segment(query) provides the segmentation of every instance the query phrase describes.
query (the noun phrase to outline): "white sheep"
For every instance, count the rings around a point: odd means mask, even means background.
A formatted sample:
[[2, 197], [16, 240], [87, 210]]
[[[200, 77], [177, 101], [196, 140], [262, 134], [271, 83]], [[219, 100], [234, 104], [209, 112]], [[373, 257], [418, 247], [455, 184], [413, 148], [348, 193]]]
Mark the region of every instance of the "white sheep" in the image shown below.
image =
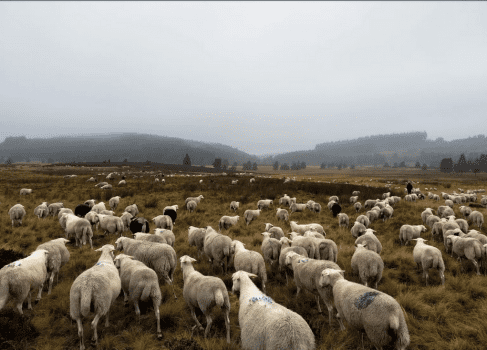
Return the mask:
[[285, 273], [286, 281], [286, 285], [288, 285], [288, 273], [293, 271], [287, 265], [286, 267], [285, 261], [287, 254], [288, 253], [292, 251], [297, 252], [295, 253], [305, 256], [307, 259], [308, 255], [306, 249], [300, 246], [291, 246], [292, 241], [285, 237], [280, 238], [281, 248], [279, 259], [279, 270], [280, 272], [284, 271]]
[[94, 305], [95, 316], [92, 322], [93, 336], [92, 341], [98, 346], [98, 340], [97, 325], [100, 318], [106, 315], [105, 322], [105, 327], [109, 327], [109, 310], [120, 293], [121, 289], [121, 282], [118, 271], [113, 262], [113, 250], [115, 249], [113, 245], [107, 244], [96, 250], [102, 253], [96, 264], [79, 275], [72, 284], [70, 291], [70, 317], [77, 322], [78, 329], [78, 333], [80, 340], [80, 350], [85, 350], [83, 335], [82, 317], [87, 317], [90, 312], [91, 305]]
[[72, 214], [74, 215], [73, 211], [69, 208], [61, 208], [58, 213], [58, 219], [60, 219], [62, 215], [66, 213], [68, 214]]
[[86, 219], [80, 218], [73, 214], [68, 214], [64, 213], [60, 220], [62, 227], [64, 222], [66, 239], [75, 238], [76, 246], [82, 247], [82, 245], [85, 245], [88, 239], [90, 244], [91, 249], [93, 249], [92, 241], [93, 233], [91, 223]]
[[236, 212], [238, 210], [240, 203], [241, 202], [233, 201], [230, 204], [230, 209], [235, 211]]
[[269, 209], [270, 205], [274, 202], [272, 200], [268, 199], [264, 200], [259, 200], [257, 203], [257, 205], [258, 209], [262, 210], [263, 209]]
[[357, 283], [345, 280], [342, 274], [343, 271], [329, 269], [322, 271], [319, 283], [322, 286], [331, 286], [333, 290], [334, 302], [337, 312], [337, 318], [339, 322], [341, 330], [345, 330], [342, 320], [343, 317], [349, 325], [359, 330], [364, 329], [368, 337], [376, 348], [380, 349], [391, 341], [390, 330], [394, 333], [396, 344], [396, 349], [403, 350], [408, 347], [410, 340], [409, 333], [402, 308], [396, 300], [389, 295]]
[[355, 204], [358, 200], [358, 196], [352, 196], [349, 201], [351, 204]]
[[102, 211], [105, 210], [107, 210], [104, 202], [99, 202], [92, 207], [91, 211], [92, 211], [98, 214]]
[[230, 216], [222, 216], [219, 221], [219, 230], [221, 233], [222, 229], [228, 230], [231, 226], [237, 225], [239, 219], [239, 215], [237, 215], [232, 217]]
[[325, 235], [325, 232], [323, 227], [319, 224], [313, 223], [309, 224], [305, 224], [299, 225], [297, 221], [291, 221], [290, 223], [291, 229], [293, 232], [297, 232], [298, 233], [303, 234], [307, 231], [311, 230], [316, 231], [324, 235]]
[[127, 184], [126, 181], [127, 180], [122, 179], [124, 180], [119, 181], [118, 186], [123, 186]]
[[337, 214], [338, 217], [339, 227], [346, 227], [348, 230], [349, 224], [349, 218], [347, 214], [343, 213], [341, 213]]
[[57, 238], [42, 244], [37, 247], [36, 250], [40, 250], [43, 249], [48, 251], [47, 266], [47, 273], [46, 280], [49, 280], [48, 295], [51, 294], [54, 277], [55, 275], [57, 278], [57, 283], [58, 281], [60, 268], [66, 264], [69, 260], [70, 254], [68, 250], [65, 245], [69, 240], [62, 238]]
[[203, 249], [205, 254], [209, 258], [213, 271], [214, 269], [214, 262], [219, 266], [223, 265], [224, 273], [227, 274], [228, 264], [230, 260], [231, 254], [230, 255], [231, 238], [227, 236], [220, 234], [214, 230], [211, 226], [207, 226]]
[[232, 180], [231, 183], [232, 185], [236, 185], [238, 181], [238, 179], [236, 180]]
[[38, 217], [38, 219], [44, 218], [48, 217], [49, 213], [48, 204], [47, 202], [44, 202], [42, 203], [34, 209], [34, 215]]
[[434, 215], [433, 209], [429, 208], [426, 208], [421, 214], [421, 216], [423, 224], [426, 224], [426, 221], [429, 216]]
[[115, 257], [114, 262], [115, 266], [119, 269], [119, 273], [121, 282], [121, 287], [124, 293], [124, 302], [127, 303], [129, 299], [134, 303], [135, 310], [137, 317], [138, 323], [140, 323], [140, 317], [139, 300], [144, 302], [151, 298], [155, 314], [157, 330], [157, 338], [162, 340], [162, 334], [160, 324], [160, 313], [159, 309], [161, 304], [162, 297], [158, 281], [157, 274], [143, 263], [125, 254], [120, 254]]
[[256, 220], [259, 215], [260, 215], [261, 211], [260, 209], [255, 210], [251, 210], [249, 209], [244, 212], [244, 216], [247, 226], [254, 220]]
[[278, 220], [289, 221], [289, 212], [285, 209], [277, 208], [276, 215], [276, 216]]
[[172, 231], [173, 229], [173, 223], [171, 217], [167, 215], [161, 215], [154, 217], [152, 220], [157, 228], [161, 228], [168, 229]]
[[402, 246], [403, 245], [408, 245], [409, 241], [410, 241], [415, 238], [419, 238], [422, 232], [426, 232], [427, 230], [425, 226], [423, 225], [402, 225], [400, 229], [399, 238]]
[[451, 241], [451, 257], [455, 252], [460, 261], [465, 258], [471, 261], [475, 266], [477, 271], [477, 275], [480, 275], [479, 266], [476, 260], [482, 260], [482, 255], [483, 247], [479, 240], [472, 238], [465, 238], [457, 236], [453, 234], [446, 237], [447, 246], [448, 244], [449, 246]]
[[269, 223], [266, 223], [265, 226], [265, 231], [270, 233], [270, 237], [273, 238], [278, 239], [278, 240], [283, 237], [284, 237], [284, 233], [282, 229], [282, 228], [275, 226]]
[[184, 254], [180, 259], [184, 282], [183, 291], [183, 296], [199, 329], [203, 331], [203, 327], [197, 319], [194, 308], [198, 307], [206, 317], [207, 321], [207, 326], [205, 332], [205, 339], [208, 335], [212, 323], [212, 319], [210, 312], [214, 306], [219, 306], [224, 314], [224, 319], [226, 327], [227, 335], [226, 339], [228, 344], [230, 343], [230, 322], [229, 318], [230, 304], [228, 293], [225, 285], [220, 278], [211, 276], [203, 276], [200, 272], [196, 271], [192, 265], [196, 260]]
[[366, 246], [366, 244], [362, 244], [358, 243], [360, 244], [356, 244], [356, 249], [352, 257], [351, 262], [351, 266], [354, 273], [359, 275], [360, 279], [365, 286], [370, 286], [376, 289], [378, 284], [382, 277], [382, 273], [384, 268], [384, 264], [379, 254], [372, 250], [369, 250]]
[[298, 314], [275, 302], [260, 291], [251, 280], [250, 277], [256, 276], [243, 271], [238, 271], [232, 275], [232, 292], [240, 291], [239, 302], [239, 324], [241, 331], [241, 345], [244, 350], [265, 349], [311, 350], [315, 350], [315, 340], [314, 335], [306, 321]]
[[267, 281], [267, 275], [264, 258], [258, 252], [246, 249], [243, 243], [237, 240], [232, 240], [230, 252], [234, 257], [234, 267], [236, 271], [240, 271], [240, 270], [255, 274], [255, 275], [259, 276], [262, 282], [262, 288], [265, 294], [266, 292], [265, 285]]
[[370, 221], [368, 217], [365, 215], [359, 215], [355, 220], [355, 221], [360, 223], [366, 227], [366, 228], [370, 225]]
[[362, 207], [362, 204], [359, 202], [355, 202], [357, 203], [354, 203], [354, 207], [356, 211], [357, 214], [361, 209]]
[[422, 238], [415, 238], [416, 244], [413, 250], [413, 257], [418, 269], [422, 267], [423, 273], [423, 277], [426, 281], [426, 286], [428, 286], [428, 281], [429, 277], [428, 270], [433, 268], [438, 270], [441, 280], [442, 285], [446, 284], [445, 283], [445, 275], [444, 277], [445, 265], [442, 256], [441, 252], [438, 248], [425, 244], [426, 240]]
[[201, 256], [202, 253], [204, 253], [204, 238], [206, 234], [206, 228], [199, 228], [191, 226], [188, 229], [188, 238], [189, 246], [193, 246], [197, 247], [198, 251], [198, 256]]
[[484, 219], [483, 214], [477, 211], [472, 211], [468, 218], [469, 222], [472, 222], [472, 224], [476, 224], [480, 230], [484, 222]]
[[19, 314], [23, 315], [22, 305], [27, 297], [28, 309], [32, 309], [31, 300], [31, 289], [38, 289], [38, 293], [36, 299], [36, 303], [40, 300], [43, 286], [47, 276], [48, 250], [41, 249], [33, 252], [27, 257], [16, 261], [6, 265], [0, 270], [0, 311], [4, 308], [9, 299], [14, 299], [15, 305]]
[[20, 195], [25, 195], [30, 194], [32, 193], [32, 189], [30, 189], [22, 188], [20, 191]]
[[281, 205], [290, 206], [290, 202], [291, 198], [286, 194], [284, 194], [284, 196], [279, 199], [279, 205]]
[[120, 217], [108, 215], [101, 214], [97, 214], [98, 219], [100, 226], [100, 228], [105, 231], [104, 232], [105, 236], [107, 233], [111, 234], [118, 233], [121, 237], [124, 231], [124, 225], [122, 220]]
[[101, 210], [99, 213], [99, 214], [111, 216], [114, 216], [115, 212], [114, 214], [114, 211], [106, 210]]
[[306, 251], [308, 255], [308, 257], [318, 260], [320, 259], [320, 255], [319, 248], [317, 245], [317, 241], [313, 237], [309, 237], [299, 236], [296, 232], [292, 232], [288, 234], [291, 236], [292, 241], [292, 247], [296, 246], [303, 247]]
[[273, 271], [276, 271], [278, 267], [280, 250], [281, 250], [281, 244], [279, 240], [271, 237], [269, 232], [262, 232], [263, 238], [261, 248], [262, 254], [263, 252], [265, 262], [267, 262]]
[[112, 211], [115, 211], [119, 204], [121, 197], [119, 196], [115, 196], [109, 199], [109, 205]]
[[366, 232], [366, 226], [361, 223], [355, 220], [354, 225], [351, 229], [351, 233], [354, 238], [357, 238]]
[[185, 205], [189, 204], [187, 203], [191, 201], [193, 201], [197, 203], [195, 204], [199, 204], [202, 199], [204, 199], [204, 196], [202, 195], [197, 196], [199, 197], [188, 197], [185, 201]]
[[374, 233], [376, 231], [372, 229], [367, 229], [366, 232], [355, 240], [355, 245], [360, 244], [364, 245], [367, 249], [375, 252], [380, 255], [380, 254], [382, 250], [382, 246], [380, 241]]
[[87, 205], [91, 208], [93, 208], [93, 207], [95, 204], [96, 200], [95, 199], [91, 199], [86, 201], [83, 203]]
[[195, 211], [197, 206], [197, 202], [193, 201], [189, 201], [186, 205], [187, 206], [187, 210], [191, 213]]
[[132, 204], [132, 205], [127, 206], [124, 211], [129, 213], [134, 217], [136, 217], [139, 213], [139, 212], [138, 208], [136, 204]]
[[392, 218], [394, 210], [393, 209], [391, 206], [387, 206], [383, 208], [380, 211], [379, 217], [383, 219], [383, 223], [384, 222], [389, 219]]
[[339, 197], [337, 196], [330, 196], [329, 198], [329, 202], [333, 201], [337, 203], [339, 203]]
[[361, 191], [353, 191], [352, 194], [352, 196], [359, 196], [360, 192]]
[[290, 206], [291, 214], [295, 212], [303, 212], [306, 208], [306, 204], [292, 203]]
[[14, 225], [17, 221], [20, 225], [22, 225], [22, 221], [26, 213], [24, 206], [21, 204], [16, 204], [9, 209], [8, 214], [12, 222], [12, 227], [14, 227]]
[[153, 234], [140, 232], [135, 232], [137, 233], [133, 233], [133, 238], [137, 240], [141, 240], [150, 242], [163, 243], [167, 244], [168, 243], [164, 237], [160, 235]]

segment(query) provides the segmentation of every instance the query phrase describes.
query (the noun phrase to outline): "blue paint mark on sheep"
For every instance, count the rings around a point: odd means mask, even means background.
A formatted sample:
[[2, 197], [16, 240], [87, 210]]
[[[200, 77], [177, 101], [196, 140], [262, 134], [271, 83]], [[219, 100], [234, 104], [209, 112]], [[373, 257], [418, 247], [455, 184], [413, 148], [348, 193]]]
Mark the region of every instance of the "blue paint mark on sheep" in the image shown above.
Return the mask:
[[17, 261], [13, 262], [7, 265], [7, 267], [17, 267], [21, 265], [21, 262], [20, 261]]
[[298, 261], [301, 263], [308, 262], [308, 259], [302, 259]]
[[255, 302], [259, 300], [261, 300], [272, 305], [273, 301], [270, 297], [264, 295], [260, 295], [262, 296], [256, 297], [255, 296], [250, 299], [250, 301]]
[[354, 303], [356, 308], [359, 309], [364, 309], [368, 307], [374, 300], [375, 298], [379, 293], [377, 292], [367, 292], [363, 294], [363, 295], [356, 299]]

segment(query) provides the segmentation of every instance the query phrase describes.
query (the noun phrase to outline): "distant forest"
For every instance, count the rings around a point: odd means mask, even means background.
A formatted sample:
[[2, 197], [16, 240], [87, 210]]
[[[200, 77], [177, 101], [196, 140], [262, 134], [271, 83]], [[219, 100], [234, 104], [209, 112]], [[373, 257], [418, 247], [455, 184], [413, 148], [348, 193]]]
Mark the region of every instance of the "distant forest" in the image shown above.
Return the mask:
[[487, 158], [487, 140], [485, 134], [446, 142], [443, 138], [428, 141], [426, 132], [410, 132], [405, 133], [369, 136], [350, 140], [317, 144], [313, 150], [284, 153], [263, 158], [249, 154], [232, 147], [216, 143], [208, 143], [169, 137], [134, 133], [87, 136], [58, 137], [46, 139], [19, 137], [8, 137], [0, 145], [0, 163], [25, 161], [60, 162], [101, 162], [110, 160], [112, 162], [142, 162], [146, 161], [169, 164], [182, 164], [187, 154], [193, 165], [212, 165], [217, 158], [227, 166], [245, 165], [246, 168], [255, 168], [255, 164], [276, 166], [284, 165], [297, 170], [305, 168], [309, 165], [316, 165], [324, 167], [349, 167], [369, 165], [378, 166], [422, 166], [439, 168], [444, 159], [450, 159], [453, 172], [462, 154], [461, 168], [474, 167], [475, 163]]

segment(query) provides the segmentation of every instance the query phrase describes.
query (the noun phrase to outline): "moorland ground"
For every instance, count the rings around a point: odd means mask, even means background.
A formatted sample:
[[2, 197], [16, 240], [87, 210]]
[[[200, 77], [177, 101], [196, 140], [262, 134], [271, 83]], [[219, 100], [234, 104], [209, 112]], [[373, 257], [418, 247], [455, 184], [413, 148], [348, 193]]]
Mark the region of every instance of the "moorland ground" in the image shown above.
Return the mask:
[[[248, 226], [242, 221], [223, 233], [246, 244], [246, 248], [260, 252], [264, 224], [268, 222], [281, 227], [286, 233], [291, 231], [288, 223], [278, 222], [275, 213], [279, 197], [285, 193], [304, 203], [311, 199], [321, 204], [323, 209], [320, 214], [308, 211], [292, 214], [290, 219], [303, 223], [318, 223], [324, 226], [327, 238], [334, 240], [338, 247], [338, 265], [345, 270], [345, 278], [359, 283], [358, 277], [352, 274], [350, 260], [354, 250], [354, 239], [348, 229], [338, 227], [338, 222], [326, 207], [330, 195], [338, 195], [351, 224], [363, 209], [357, 215], [348, 200], [354, 190], [360, 190], [359, 202], [381, 197], [387, 182], [392, 182], [392, 194], [404, 197], [404, 181], [410, 179], [426, 194], [425, 188], [436, 187], [435, 193], [484, 188], [486, 176], [481, 174], [450, 175], [432, 171], [398, 169], [366, 168], [338, 170], [311, 167], [298, 171], [273, 171], [271, 167], [261, 166], [253, 175], [269, 175], [273, 178], [256, 178], [255, 184], [249, 184], [249, 177], [236, 175], [203, 177], [183, 176], [165, 177], [166, 184], [154, 183], [154, 178], [146, 174], [140, 178], [127, 177], [127, 187], [116, 186], [120, 179], [108, 180], [98, 175], [98, 180], [113, 183], [113, 190], [102, 191], [86, 180], [93, 175], [115, 171], [140, 171], [140, 169], [83, 168], [73, 167], [43, 167], [31, 164], [0, 167], [0, 249], [11, 249], [28, 256], [42, 242], [65, 236], [57, 218], [39, 219], [33, 215], [34, 208], [42, 202], [63, 202], [65, 207], [74, 209], [76, 205], [93, 198], [106, 203], [112, 196], [120, 195], [122, 199], [116, 213], [119, 217], [127, 205], [137, 203], [141, 215], [149, 220], [160, 214], [165, 206], [179, 204], [178, 219], [174, 229], [176, 240], [174, 247], [179, 257], [186, 254], [196, 258], [195, 269], [206, 275], [214, 275], [206, 258], [198, 258], [196, 248], [188, 245], [188, 226], [217, 228], [221, 215], [234, 215], [228, 204], [233, 200], [240, 201], [239, 216], [247, 209], [255, 209], [258, 199], [274, 199], [274, 205]], [[393, 218], [385, 222], [377, 221], [371, 224], [383, 246], [381, 256], [386, 266], [378, 289], [396, 298], [404, 310], [411, 338], [410, 349], [483, 349], [487, 343], [487, 277], [476, 275], [473, 265], [468, 262], [461, 263], [445, 253], [444, 244], [431, 240], [430, 229], [422, 236], [441, 250], [446, 267], [446, 284], [442, 287], [437, 272], [430, 272], [430, 287], [426, 285], [412, 258], [413, 245], [401, 246], [398, 239], [399, 229], [403, 224], [422, 225], [420, 214], [426, 206], [434, 209], [445, 203], [427, 199], [413, 203], [402, 201], [396, 204]], [[99, 349], [180, 349], [201, 348], [210, 350], [240, 349], [240, 334], [238, 323], [238, 297], [230, 293], [231, 344], [226, 344], [224, 319], [217, 308], [210, 335], [206, 340], [200, 332], [192, 331], [194, 323], [182, 295], [183, 281], [179, 262], [174, 277], [174, 286], [178, 300], [173, 299], [171, 286], [161, 285], [163, 299], [160, 310], [163, 341], [156, 340], [156, 325], [151, 304], [141, 304], [142, 322], [137, 324], [133, 304], [125, 308], [122, 295], [117, 299], [110, 312], [110, 326], [106, 328], [99, 322]], [[69, 292], [74, 279], [81, 273], [95, 264], [100, 255], [87, 245], [79, 249], [71, 242], [67, 246], [71, 254], [70, 261], [60, 270], [59, 283], [54, 285], [51, 295], [44, 292], [41, 301], [29, 311], [24, 304], [24, 318], [13, 314], [11, 302], [0, 314], [0, 326], [11, 333], [2, 331], [0, 348], [35, 349], [76, 349], [79, 345], [77, 330], [69, 315]], [[330, 329], [326, 307], [323, 315], [318, 314], [314, 297], [306, 291], [296, 298], [296, 287], [292, 281], [286, 287], [285, 278], [272, 274], [268, 266], [267, 292], [275, 301], [302, 315], [314, 332], [318, 349], [373, 349], [367, 337], [349, 327], [342, 333], [335, 319]], [[27, 213], [22, 226], [13, 228], [7, 213], [10, 207], [18, 203], [24, 204]], [[95, 250], [105, 244], [114, 244], [117, 237], [96, 231], [93, 240]], [[200, 195], [205, 196], [194, 213], [188, 213], [184, 206], [185, 198]], [[91, 316], [84, 322], [85, 344], [89, 345]], [[228, 274], [216, 273], [231, 291], [231, 268]], [[283, 185], [282, 176], [296, 176], [298, 181]], [[19, 192], [23, 187], [33, 189], [32, 195], [20, 196]], [[205, 327], [206, 321], [198, 309], [196, 314]], [[65, 174], [78, 174], [77, 178], [63, 179]], [[457, 217], [462, 217], [456, 204], [454, 210]], [[238, 179], [238, 185], [230, 185], [232, 179]], [[486, 215], [485, 208], [473, 208]], [[197, 343], [192, 344], [184, 339], [191, 339]]]

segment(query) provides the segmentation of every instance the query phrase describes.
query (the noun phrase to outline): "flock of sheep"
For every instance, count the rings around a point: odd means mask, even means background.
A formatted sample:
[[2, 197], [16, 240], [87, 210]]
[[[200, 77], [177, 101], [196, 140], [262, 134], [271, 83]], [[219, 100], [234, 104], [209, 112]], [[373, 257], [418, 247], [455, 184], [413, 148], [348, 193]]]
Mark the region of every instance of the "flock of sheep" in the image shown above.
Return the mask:
[[[381, 255], [382, 245], [374, 230], [367, 227], [374, 221], [392, 219], [394, 205], [402, 199], [387, 192], [382, 199], [368, 199], [364, 202], [365, 214], [358, 216], [350, 229], [356, 246], [351, 262], [353, 272], [359, 276], [362, 284], [345, 280], [343, 270], [337, 263], [338, 249], [334, 241], [327, 238], [323, 226], [316, 223], [301, 224], [290, 220], [291, 232], [287, 238], [282, 228], [266, 223], [262, 238], [261, 253], [245, 249], [245, 244], [220, 233], [237, 224], [240, 216], [221, 216], [218, 232], [210, 226], [201, 228], [190, 226], [188, 230], [188, 244], [197, 248], [199, 257], [205, 254], [214, 270], [221, 267], [226, 274], [232, 259], [235, 272], [232, 276], [232, 291], [239, 293], [239, 322], [242, 349], [316, 349], [315, 339], [310, 327], [300, 315], [277, 303], [266, 294], [266, 263], [272, 271], [285, 273], [287, 285], [291, 275], [297, 288], [297, 296], [303, 289], [315, 295], [318, 310], [321, 314], [320, 297], [327, 306], [330, 326], [335, 315], [341, 329], [345, 329], [343, 318], [352, 327], [364, 330], [373, 345], [380, 349], [394, 338], [396, 349], [405, 349], [409, 344], [409, 334], [403, 311], [395, 299], [377, 289], [384, 267]], [[66, 236], [41, 244], [30, 256], [4, 266], [0, 271], [0, 310], [10, 298], [15, 300], [17, 311], [22, 314], [22, 303], [26, 299], [31, 310], [31, 290], [39, 289], [36, 302], [40, 300], [44, 282], [49, 281], [48, 294], [51, 293], [54, 277], [69, 259], [70, 254], [65, 245], [73, 237], [78, 247], [89, 243], [93, 250], [93, 230], [100, 228], [107, 234], [118, 234], [115, 244], [107, 244], [98, 249], [101, 255], [96, 264], [79, 275], [73, 283], [70, 292], [70, 315], [77, 323], [81, 349], [85, 349], [82, 322], [94, 305], [93, 342], [98, 343], [97, 324], [103, 315], [108, 326], [110, 308], [122, 289], [125, 302], [132, 301], [136, 314], [140, 318], [139, 301], [152, 300], [157, 324], [157, 337], [162, 338], [159, 313], [161, 302], [160, 284], [173, 284], [178, 257], [174, 248], [175, 235], [172, 231], [177, 218], [178, 205], [165, 207], [163, 214], [151, 219], [157, 228], [150, 234], [148, 220], [140, 216], [136, 204], [128, 205], [120, 218], [114, 214], [121, 198], [114, 197], [109, 200], [110, 211], [103, 204], [91, 199], [77, 206], [74, 212], [60, 203], [41, 203], [33, 212], [39, 219], [57, 216]], [[439, 206], [436, 216], [430, 207], [420, 214], [424, 224], [430, 227], [433, 237], [444, 241], [445, 252], [473, 262], [479, 275], [481, 266], [487, 272], [487, 236], [468, 227], [468, 220], [482, 229], [483, 215], [467, 206], [459, 207], [465, 219], [456, 219], [452, 209], [453, 205], [477, 200], [478, 190], [465, 193], [441, 194], [447, 206]], [[179, 258], [184, 280], [183, 296], [199, 329], [204, 330], [194, 314], [198, 307], [206, 317], [207, 325], [203, 335], [208, 336], [212, 322], [211, 310], [215, 306], [222, 308], [226, 329], [226, 340], [230, 344], [229, 294], [222, 280], [214, 276], [204, 276], [192, 266], [195, 258], [185, 255]], [[399, 234], [401, 245], [416, 240], [413, 256], [428, 285], [429, 269], [437, 269], [443, 285], [445, 265], [440, 250], [427, 244], [421, 236], [428, 229], [423, 225], [402, 225]], [[291, 214], [307, 210], [320, 214], [322, 205], [311, 200], [301, 204], [286, 194], [279, 199], [280, 208], [276, 208], [277, 219], [288, 223]], [[342, 227], [349, 228], [349, 217], [343, 213], [337, 196], [331, 196], [327, 207]], [[273, 205], [273, 200], [259, 200], [255, 210], [246, 210], [243, 215], [247, 226], [262, 213]], [[8, 212], [13, 225], [21, 223], [26, 213], [22, 204], [16, 204]], [[204, 196], [185, 199], [186, 210], [193, 212]], [[358, 213], [361, 209], [360, 192], [354, 191], [349, 199]], [[426, 198], [418, 189], [414, 189], [404, 199], [414, 201]], [[240, 203], [230, 202], [230, 210], [238, 211]], [[254, 284], [253, 277], [259, 277], [262, 291]], [[134, 238], [122, 236], [129, 228]], [[29, 194], [33, 190], [21, 189], [21, 195]], [[426, 195], [435, 201], [437, 195], [430, 192]], [[480, 203], [487, 204], [487, 198], [483, 196]], [[115, 257], [114, 250], [124, 251]]]

